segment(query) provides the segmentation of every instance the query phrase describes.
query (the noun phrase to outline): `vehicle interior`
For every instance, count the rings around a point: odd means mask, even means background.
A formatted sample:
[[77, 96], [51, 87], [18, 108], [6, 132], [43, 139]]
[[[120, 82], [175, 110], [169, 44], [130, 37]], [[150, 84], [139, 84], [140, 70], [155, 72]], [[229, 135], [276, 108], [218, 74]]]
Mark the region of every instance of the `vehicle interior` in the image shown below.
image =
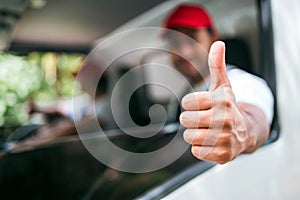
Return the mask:
[[[160, 199], [188, 181], [214, 167], [214, 163], [205, 162], [194, 158], [188, 147], [175, 161], [160, 169], [141, 173], [135, 173], [120, 171], [104, 164], [91, 154], [84, 141], [91, 141], [99, 146], [105, 146], [104, 136], [120, 148], [137, 153], [145, 153], [155, 151], [174, 141], [181, 143], [183, 129], [178, 122], [168, 122], [165, 111], [171, 99], [184, 91], [184, 81], [156, 67], [146, 69], [137, 67], [148, 64], [172, 66], [167, 53], [160, 50], [147, 49], [137, 50], [120, 56], [118, 51], [124, 46], [131, 46], [129, 36], [142, 40], [145, 45], [154, 44], [158, 47], [162, 47], [160, 28], [167, 13], [181, 2], [188, 2], [202, 5], [210, 11], [220, 32], [222, 41], [226, 43], [226, 61], [266, 80], [275, 96], [276, 86], [272, 40], [272, 23], [269, 16], [271, 13], [264, 0], [227, 0], [223, 1], [213, 0], [191, 0], [187, 1], [175, 0], [129, 1], [73, 0], [0, 0], [0, 47], [3, 53], [34, 60], [37, 65], [41, 65], [42, 78], [47, 84], [35, 99], [41, 99], [40, 105], [52, 104], [61, 99], [72, 98], [74, 90], [77, 95], [83, 95], [82, 91], [72, 88], [75, 82], [73, 74], [78, 72], [83, 63], [87, 63], [95, 58], [110, 64], [105, 70], [108, 77], [107, 93], [115, 97], [111, 108], [117, 122], [113, 122], [99, 135], [96, 130], [81, 134], [68, 134], [34, 146], [26, 145], [19, 148], [8, 148], [10, 142], [25, 140], [35, 135], [38, 130], [60, 118], [56, 115], [44, 115], [33, 111], [23, 124], [10, 126], [0, 125], [0, 190], [2, 199], [133, 199], [137, 198], [150, 199]], [[275, 141], [279, 136], [279, 126], [275, 109], [275, 113], [269, 138], [265, 145]], [[151, 137], [135, 137], [126, 133], [129, 128], [141, 135], [151, 134], [153, 127], [158, 133]], [[140, 38], [130, 35], [130, 30], [139, 30], [144, 28], [148, 31]], [[174, 86], [174, 90], [154, 84], [143, 84], [162, 82]], [[113, 62], [104, 59], [115, 56], [119, 56]], [[126, 74], [130, 75], [121, 83], [117, 82]], [[116, 156], [111, 152], [107, 152], [111, 160]], [[151, 165], [154, 159], [140, 165]], [[125, 161], [120, 161], [119, 165], [125, 165]], [[56, 62], [54, 69], [50, 62]], [[26, 99], [27, 103], [33, 99]]]

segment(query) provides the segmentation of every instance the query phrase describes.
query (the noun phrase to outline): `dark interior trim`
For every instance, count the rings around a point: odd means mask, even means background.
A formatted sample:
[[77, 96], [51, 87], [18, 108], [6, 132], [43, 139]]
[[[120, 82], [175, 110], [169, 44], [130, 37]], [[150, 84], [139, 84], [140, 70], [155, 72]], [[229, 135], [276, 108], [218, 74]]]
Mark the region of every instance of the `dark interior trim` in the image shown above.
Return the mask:
[[265, 80], [268, 84], [275, 98], [274, 107], [274, 116], [269, 137], [265, 144], [271, 143], [275, 141], [279, 138], [280, 126], [278, 118], [278, 113], [276, 95], [277, 97], [276, 84], [276, 68], [275, 64], [274, 43], [273, 28], [272, 17], [271, 0], [257, 0], [259, 24], [259, 37], [260, 45], [260, 73]]
[[136, 199], [149, 200], [157, 200], [162, 198], [167, 195], [181, 186], [194, 178], [200, 174], [208, 170], [217, 164], [214, 163], [201, 161], [198, 162], [200, 163], [197, 163], [168, 181], [161, 185], [149, 191], [145, 194], [141, 196], [136, 198]]
[[259, 32], [260, 39], [259, 37], [260, 45], [260, 73], [268, 83], [273, 93], [276, 94], [276, 86], [275, 65], [274, 47], [273, 40], [273, 26], [272, 21], [271, 4], [270, 0], [258, 0], [258, 4], [257, 2], [259, 13], [258, 11], [259, 17], [259, 28], [260, 34]]
[[20, 54], [25, 54], [25, 55], [31, 52], [47, 52], [66, 53], [74, 53], [87, 54], [91, 51], [91, 47], [89, 46], [63, 46], [39, 44], [35, 44], [19, 42], [15, 41], [16, 42], [12, 42], [8, 51], [12, 52], [16, 52]]

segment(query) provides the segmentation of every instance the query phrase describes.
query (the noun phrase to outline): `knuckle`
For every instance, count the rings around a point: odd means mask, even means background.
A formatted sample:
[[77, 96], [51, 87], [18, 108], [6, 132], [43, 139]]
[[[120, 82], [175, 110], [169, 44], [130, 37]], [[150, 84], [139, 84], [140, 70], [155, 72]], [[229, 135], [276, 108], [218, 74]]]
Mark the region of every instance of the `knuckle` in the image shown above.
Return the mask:
[[233, 120], [231, 116], [227, 116], [226, 118], [225, 116], [224, 123], [224, 127], [228, 128], [229, 129], [233, 129], [234, 125], [234, 124]]
[[230, 85], [224, 85], [223, 89], [225, 93], [226, 94], [231, 96], [233, 94], [232, 89], [231, 87], [227, 87]]
[[225, 164], [229, 161], [225, 161], [221, 160], [223, 161], [217, 161], [217, 163], [223, 165], [221, 164]]
[[181, 124], [185, 127], [189, 126], [188, 125], [189, 120], [187, 116], [186, 111], [182, 113], [181, 113], [179, 117], [179, 120]]
[[200, 148], [197, 146], [192, 146], [191, 151], [193, 155], [194, 156], [199, 159], [202, 159], [206, 157], [209, 153], [210, 152], [204, 151], [206, 150]]
[[187, 143], [192, 144], [193, 140], [195, 140], [195, 136], [194, 132], [189, 129], [186, 129], [183, 134], [183, 138]]
[[231, 100], [232, 99], [226, 98], [224, 100], [223, 98], [222, 104], [225, 108], [230, 109], [233, 107], [233, 104]]
[[192, 154], [196, 157], [199, 158], [200, 157], [199, 150], [196, 148], [192, 147], [191, 150]]
[[225, 135], [222, 142], [222, 145], [227, 148], [231, 149], [233, 145], [232, 139], [230, 135]]
[[227, 162], [231, 160], [232, 159], [232, 155], [231, 151], [226, 149], [226, 150], [221, 151], [218, 156], [220, 161], [224, 161]]

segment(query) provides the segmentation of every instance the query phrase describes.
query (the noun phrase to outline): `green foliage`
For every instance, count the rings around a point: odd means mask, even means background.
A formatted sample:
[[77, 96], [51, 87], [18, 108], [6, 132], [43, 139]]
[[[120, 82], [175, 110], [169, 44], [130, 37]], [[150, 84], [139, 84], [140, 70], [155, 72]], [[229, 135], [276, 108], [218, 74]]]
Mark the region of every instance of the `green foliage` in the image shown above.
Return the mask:
[[[37, 102], [44, 103], [54, 101], [60, 98], [71, 98], [73, 94], [73, 90], [75, 82], [74, 81], [73, 73], [77, 71], [83, 59], [83, 56], [79, 54], [66, 54], [44, 53], [40, 53], [34, 52], [25, 57], [13, 55], [5, 53], [0, 53], [0, 127], [3, 126], [7, 127], [20, 125], [26, 122], [29, 117], [27, 113], [27, 101], [31, 99]], [[47, 79], [47, 70], [45, 66], [49, 66], [49, 62], [52, 68], [50, 72], [53, 73], [53, 79]]]
[[26, 103], [29, 97], [33, 96], [41, 87], [42, 83], [42, 71], [37, 65], [32, 62], [28, 61], [25, 57], [21, 57], [3, 53], [0, 53], [0, 126], [13, 126], [18, 125], [23, 123], [27, 120], [28, 116], [26, 112]]
[[[73, 73], [77, 71], [83, 60], [83, 55], [79, 54], [70, 54], [64, 53], [58, 54], [52, 53], [41, 53], [36, 52], [29, 54], [28, 59], [34, 62], [40, 66], [43, 70], [43, 80], [41, 89], [34, 95], [34, 99], [39, 102], [45, 102], [54, 101], [60, 98], [70, 98], [74, 95], [79, 95], [77, 94], [73, 94], [73, 89], [76, 84], [74, 80]], [[50, 81], [45, 78], [47, 72], [44, 67], [45, 63], [49, 62], [46, 59], [49, 54], [51, 54], [55, 59], [56, 76], [54, 81]], [[77, 91], [79, 90], [74, 90]]]

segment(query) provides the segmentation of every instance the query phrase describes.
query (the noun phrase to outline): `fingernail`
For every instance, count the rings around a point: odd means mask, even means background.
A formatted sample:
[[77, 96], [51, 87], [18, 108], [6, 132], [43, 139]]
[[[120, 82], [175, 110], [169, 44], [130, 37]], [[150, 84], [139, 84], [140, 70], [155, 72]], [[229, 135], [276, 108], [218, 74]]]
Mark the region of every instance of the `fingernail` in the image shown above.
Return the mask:
[[193, 143], [192, 142], [195, 136], [195, 131], [188, 129], [186, 130], [185, 131], [183, 136], [185, 141], [189, 143]]
[[182, 100], [182, 107], [187, 107], [195, 101], [196, 101], [196, 98], [194, 94], [190, 93], [190, 94], [185, 95]]
[[180, 115], [179, 119], [181, 124], [183, 124], [184, 126], [185, 122], [187, 122], [187, 113], [186, 112], [182, 112]]
[[198, 122], [197, 123], [198, 117], [197, 112], [191, 111], [186, 111], [182, 113], [181, 112], [180, 118], [180, 122], [184, 127], [188, 128], [195, 127]]

